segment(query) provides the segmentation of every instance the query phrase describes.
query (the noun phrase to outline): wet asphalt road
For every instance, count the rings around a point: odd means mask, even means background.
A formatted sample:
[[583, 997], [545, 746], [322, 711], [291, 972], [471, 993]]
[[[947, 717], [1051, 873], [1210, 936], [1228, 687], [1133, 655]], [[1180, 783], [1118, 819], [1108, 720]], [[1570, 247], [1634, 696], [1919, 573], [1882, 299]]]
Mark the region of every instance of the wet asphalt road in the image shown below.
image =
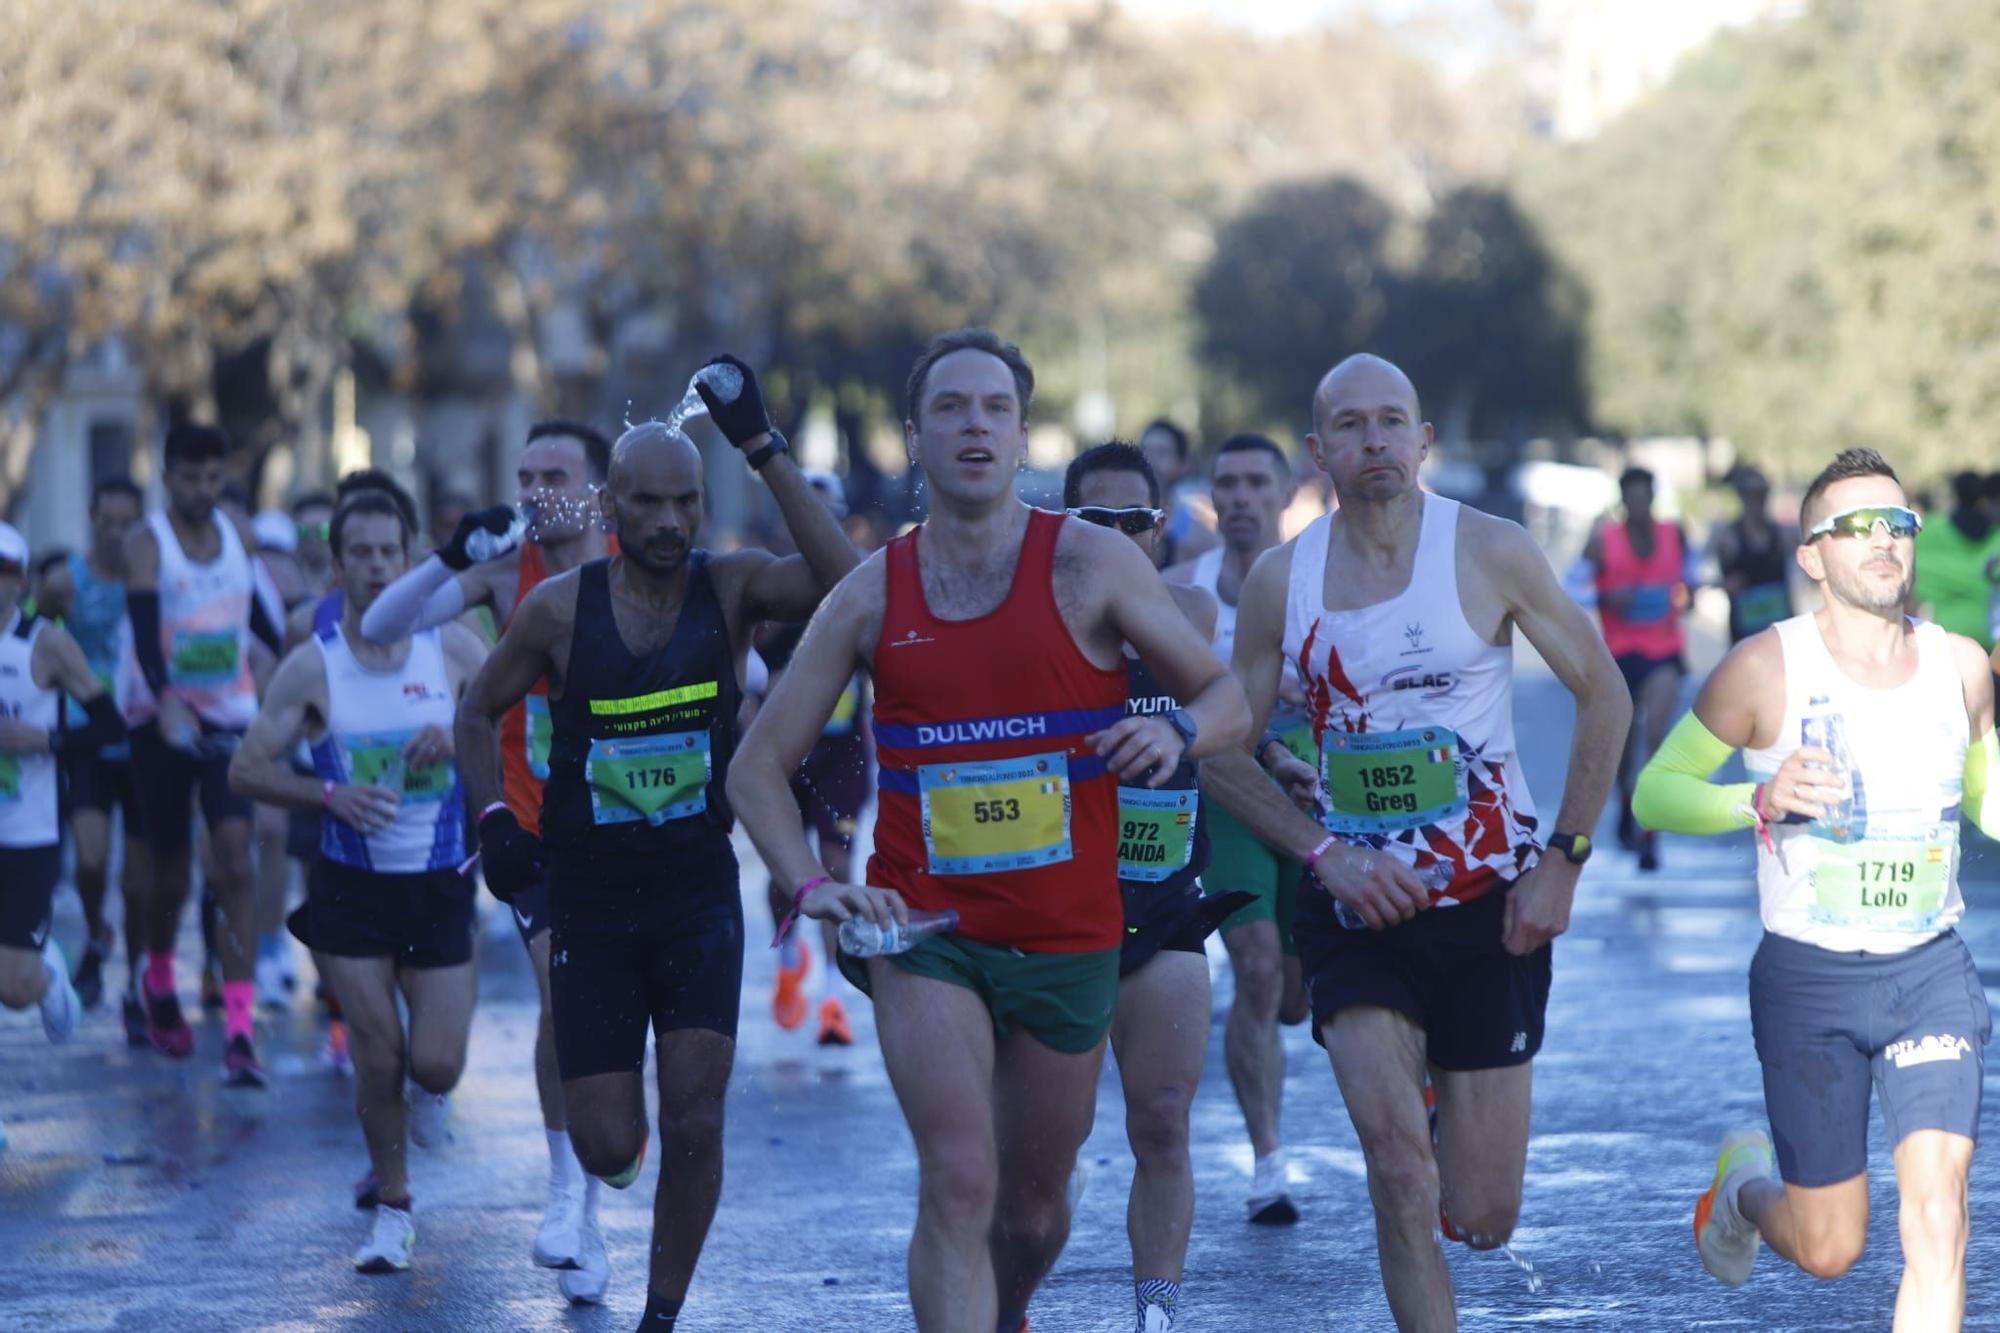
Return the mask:
[[[0, 1120], [12, 1144], [0, 1154], [0, 1328], [631, 1329], [642, 1306], [654, 1169], [603, 1209], [614, 1275], [606, 1307], [569, 1310], [528, 1252], [544, 1199], [546, 1159], [530, 1071], [534, 987], [511, 923], [495, 912], [484, 929], [481, 1001], [450, 1148], [411, 1154], [420, 1244], [411, 1276], [360, 1278], [347, 1264], [366, 1227], [348, 1192], [365, 1162], [345, 1083], [317, 1069], [318, 1022], [308, 1001], [260, 1022], [274, 1086], [258, 1093], [219, 1086], [220, 1019], [200, 1024], [196, 1058], [177, 1065], [125, 1046], [113, 1008], [91, 1014], [71, 1047], [48, 1048], [32, 1014], [0, 1015]], [[1516, 1261], [1452, 1247], [1463, 1328], [1854, 1330], [1887, 1328], [1898, 1270], [1893, 1186], [1877, 1120], [1870, 1248], [1848, 1279], [1822, 1285], [1764, 1255], [1749, 1286], [1733, 1293], [1711, 1282], [1695, 1259], [1687, 1223], [1722, 1132], [1763, 1121], [1760, 1084], [1748, 1027], [1744, 972], [1758, 936], [1747, 837], [1727, 843], [1667, 839], [1664, 870], [1647, 877], [1609, 850], [1585, 874], [1572, 932], [1558, 947], [1547, 1044], [1537, 1064], [1533, 1137]], [[689, 1330], [885, 1330], [909, 1328], [902, 1277], [916, 1172], [907, 1137], [876, 1054], [865, 1000], [855, 1003], [856, 1047], [825, 1051], [771, 1021], [761, 876], [746, 855], [751, 946], [737, 1071], [730, 1093], [725, 1194], [681, 1326]], [[1288, 1231], [1249, 1227], [1242, 1216], [1251, 1158], [1222, 1064], [1220, 1021], [1229, 990], [1226, 964], [1216, 969], [1215, 1024], [1194, 1120], [1197, 1209], [1180, 1326], [1211, 1331], [1392, 1328], [1377, 1279], [1360, 1156], [1325, 1060], [1302, 1027], [1289, 1030], [1285, 1128], [1302, 1222]], [[1072, 1242], [1031, 1311], [1037, 1331], [1129, 1329], [1132, 1303], [1123, 1213], [1130, 1172], [1118, 1086], [1108, 1062]], [[1537, 804], [1553, 812], [1569, 733], [1568, 698], [1542, 674], [1525, 670], [1517, 714]], [[1974, 1161], [1970, 1328], [2000, 1327], [2000, 1175], [1987, 1157]], [[1973, 835], [1967, 935], [1975, 956], [2000, 969], [2000, 857]], [[81, 938], [74, 898], [64, 891], [57, 930], [67, 946]], [[199, 953], [190, 930], [180, 960], [185, 989]]]

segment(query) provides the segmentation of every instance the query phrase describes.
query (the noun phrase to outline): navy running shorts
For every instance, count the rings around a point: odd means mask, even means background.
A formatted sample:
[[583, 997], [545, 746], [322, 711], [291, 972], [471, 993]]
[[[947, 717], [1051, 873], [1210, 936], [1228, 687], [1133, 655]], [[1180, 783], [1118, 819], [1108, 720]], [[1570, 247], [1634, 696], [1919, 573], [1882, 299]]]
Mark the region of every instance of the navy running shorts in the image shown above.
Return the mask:
[[1991, 1014], [1976, 966], [1959, 935], [1953, 930], [1899, 954], [1840, 953], [1766, 932], [1748, 973], [1751, 1017], [1780, 1174], [1788, 1184], [1811, 1188], [1836, 1184], [1866, 1172], [1871, 1084], [1878, 1093], [1891, 1147], [1916, 1130], [1935, 1129], [1976, 1139], [1983, 1089], [1984, 1049], [1991, 1034]]

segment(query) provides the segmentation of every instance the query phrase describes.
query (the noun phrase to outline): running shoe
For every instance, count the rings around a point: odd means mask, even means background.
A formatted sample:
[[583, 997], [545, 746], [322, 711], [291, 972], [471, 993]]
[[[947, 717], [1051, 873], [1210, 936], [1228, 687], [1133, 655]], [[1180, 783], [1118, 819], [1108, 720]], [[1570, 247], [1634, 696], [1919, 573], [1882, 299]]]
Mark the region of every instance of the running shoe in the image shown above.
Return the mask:
[[263, 1088], [267, 1087], [267, 1078], [250, 1038], [239, 1032], [226, 1043], [223, 1070], [225, 1084], [232, 1087]]
[[186, 1059], [193, 1053], [193, 1033], [185, 1020], [177, 995], [170, 993], [161, 996], [147, 993], [144, 998], [146, 1037], [155, 1050], [173, 1059]]
[[368, 1210], [376, 1208], [380, 1201], [379, 1181], [372, 1168], [355, 1182], [353, 1189], [355, 1207], [360, 1210]]
[[1291, 1225], [1299, 1219], [1299, 1212], [1287, 1192], [1287, 1172], [1282, 1152], [1276, 1152], [1255, 1163], [1252, 1190], [1247, 1204], [1250, 1222], [1262, 1225]]
[[796, 1029], [805, 1021], [809, 1011], [809, 1001], [804, 991], [803, 983], [811, 968], [811, 954], [802, 943], [797, 948], [797, 967], [789, 967], [780, 962], [772, 1005], [773, 1015], [780, 1027], [787, 1030]]
[[403, 1209], [378, 1204], [375, 1211], [375, 1220], [368, 1241], [354, 1254], [354, 1266], [358, 1272], [366, 1274], [386, 1274], [408, 1271], [417, 1237], [409, 1212]]
[[435, 1150], [453, 1143], [453, 1135], [449, 1126], [449, 1094], [434, 1094], [413, 1085], [408, 1089], [409, 1119], [409, 1137], [419, 1147], [428, 1150]]
[[254, 969], [257, 1004], [267, 1010], [280, 1011], [288, 1008], [290, 996], [285, 983], [283, 959], [261, 948]]
[[822, 1001], [819, 1010], [819, 1023], [818, 1044], [822, 1046], [852, 1046], [853, 1038], [847, 1014], [841, 1001], [836, 997], [829, 996]]
[[609, 1285], [608, 1257], [597, 1218], [585, 1215], [580, 1228], [580, 1245], [576, 1265], [558, 1272], [558, 1285], [562, 1295], [573, 1304], [581, 1305], [601, 1303]]
[[39, 1005], [45, 1035], [51, 1043], [67, 1043], [73, 1035], [81, 1012], [81, 1003], [70, 980], [67, 960], [52, 933], [43, 941], [42, 958], [47, 984]]
[[582, 1251], [583, 1204], [578, 1192], [566, 1182], [552, 1180], [545, 1212], [533, 1245], [533, 1261], [537, 1266], [556, 1269], [577, 1269]]
[[1173, 1315], [1164, 1307], [1155, 1303], [1147, 1302], [1142, 1322], [1138, 1326], [1138, 1333], [1170, 1333], [1174, 1326]]
[[109, 939], [92, 939], [86, 944], [83, 956], [71, 980], [74, 988], [85, 1009], [95, 1011], [103, 1002], [104, 994], [103, 967], [111, 945]]
[[1698, 1198], [1693, 1221], [1695, 1241], [1704, 1267], [1720, 1282], [1733, 1287], [1743, 1285], [1749, 1278], [1762, 1238], [1756, 1227], [1741, 1216], [1737, 1204], [1742, 1185], [1751, 1180], [1770, 1177], [1773, 1173], [1773, 1154], [1769, 1137], [1761, 1131], [1749, 1130], [1728, 1135], [1722, 1141], [1712, 1185]]
[[321, 1044], [319, 1055], [320, 1066], [324, 1070], [337, 1076], [352, 1076], [353, 1070], [347, 1028], [343, 1020], [336, 1018], [330, 1022]]

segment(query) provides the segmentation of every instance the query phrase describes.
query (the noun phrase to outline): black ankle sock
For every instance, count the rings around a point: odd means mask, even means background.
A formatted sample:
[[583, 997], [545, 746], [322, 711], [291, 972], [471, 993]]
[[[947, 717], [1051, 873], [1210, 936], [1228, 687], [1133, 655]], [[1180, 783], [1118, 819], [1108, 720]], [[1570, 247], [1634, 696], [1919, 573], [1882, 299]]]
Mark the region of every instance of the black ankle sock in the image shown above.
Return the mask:
[[640, 1326], [641, 1333], [673, 1333], [683, 1303], [683, 1299], [670, 1299], [649, 1292], [646, 1306]]

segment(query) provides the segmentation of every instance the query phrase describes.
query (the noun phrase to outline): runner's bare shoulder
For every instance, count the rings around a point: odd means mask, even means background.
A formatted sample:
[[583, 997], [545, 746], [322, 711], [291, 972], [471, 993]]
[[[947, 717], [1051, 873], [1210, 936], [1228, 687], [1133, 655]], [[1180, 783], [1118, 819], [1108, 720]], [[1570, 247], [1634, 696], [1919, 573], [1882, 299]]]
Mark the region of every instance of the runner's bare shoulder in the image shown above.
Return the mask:
[[809, 623], [809, 632], [837, 634], [842, 642], [849, 645], [856, 661], [871, 662], [886, 612], [887, 564], [886, 547], [869, 554], [831, 589]]
[[1198, 632], [1205, 638], [1213, 639], [1218, 613], [1217, 598], [1205, 589], [1169, 581], [1167, 585], [1169, 594]]

